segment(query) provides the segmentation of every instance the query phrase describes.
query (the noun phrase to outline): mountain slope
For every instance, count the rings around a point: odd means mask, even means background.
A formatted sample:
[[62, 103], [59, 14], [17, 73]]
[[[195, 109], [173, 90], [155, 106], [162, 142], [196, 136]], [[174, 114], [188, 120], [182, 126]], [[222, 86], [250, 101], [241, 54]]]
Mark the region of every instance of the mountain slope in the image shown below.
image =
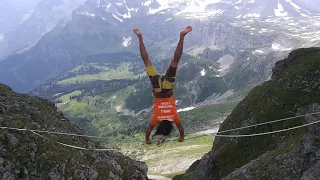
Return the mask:
[[[281, 0], [282, 7], [288, 7], [290, 12], [294, 9], [310, 15], [310, 17], [302, 17], [302, 24], [294, 24], [295, 20], [285, 19], [281, 16], [273, 22], [277, 16], [271, 16], [267, 13], [268, 21], [271, 25], [266, 26], [256, 21], [256, 17], [250, 16], [243, 18], [247, 13], [254, 14], [253, 10], [262, 14], [270, 11], [274, 12], [274, 6], [278, 6], [278, 1], [270, 1], [268, 6], [264, 6], [267, 1], [216, 1], [209, 3], [209, 1], [194, 1], [190, 4], [186, 1], [147, 1], [143, 0], [131, 2], [132, 1], [87, 0], [84, 5], [74, 10], [70, 21], [62, 22], [51, 31], [43, 36], [37, 43], [4, 59], [0, 64], [0, 82], [10, 85], [15, 90], [24, 92], [37, 86], [49, 79], [58, 76], [79, 65], [85, 59], [88, 54], [93, 54], [125, 52], [137, 52], [138, 46], [137, 40], [132, 32], [132, 28], [140, 28], [144, 34], [146, 46], [153, 59], [163, 59], [171, 55], [176, 43], [179, 31], [187, 25], [191, 25], [195, 27], [191, 35], [186, 38], [185, 51], [189, 53], [204, 48], [228, 48], [234, 50], [240, 50], [251, 48], [263, 54], [265, 47], [276, 51], [303, 47], [305, 42], [315, 42], [319, 40], [314, 32], [317, 27], [311, 10], [296, 7], [290, 0]], [[225, 7], [211, 7], [215, 9], [224, 8], [222, 12], [235, 17], [227, 19], [219, 16], [209, 16], [198, 19], [189, 19], [188, 13], [179, 13], [181, 8], [192, 8], [197, 5], [202, 8], [203, 4], [213, 4], [217, 6], [221, 3], [230, 4], [238, 4], [241, 9], [232, 9]], [[309, 21], [315, 27], [301, 27]], [[260, 28], [258, 34], [249, 31]], [[253, 23], [248, 32], [247, 23]], [[301, 33], [309, 39], [300, 38]], [[281, 22], [282, 27], [273, 27]], [[288, 34], [289, 29], [297, 34]], [[208, 13], [212, 9], [205, 8]], [[287, 23], [293, 26], [286, 27]], [[290, 15], [291, 19], [296, 16]], [[233, 23], [231, 26], [228, 22]], [[169, 28], [170, 31], [164, 30]]]
[[311, 8], [309, 9], [314, 9], [320, 11], [320, 1], [318, 0], [299, 0], [297, 1], [306, 7]]
[[311, 16], [319, 14], [318, 10], [308, 8], [303, 4], [296, 0], [270, 0], [268, 1], [260, 0], [242, 1], [235, 0], [231, 1], [225, 1], [231, 4], [229, 11], [225, 13], [225, 16], [230, 16], [238, 18], [245, 18], [252, 17], [265, 19], [269, 18], [280, 17], [304, 17]]
[[[315, 5], [319, 4], [319, 0], [316, 0], [312, 2], [301, 0], [271, 0], [267, 1], [261, 0], [212, 0], [169, 0], [165, 1], [159, 0], [142, 0], [134, 2], [123, 1], [121, 0], [116, 3], [110, 1], [90, 1], [94, 4], [106, 7], [120, 20], [134, 16], [138, 13], [145, 13], [149, 14], [166, 13], [170, 12], [175, 15], [182, 15], [182, 14], [191, 18], [202, 18], [211, 16], [229, 18], [250, 18], [252, 17], [266, 19], [264, 18], [285, 17], [294, 17], [294, 18], [311, 16], [319, 14], [319, 9]], [[106, 2], [106, 5], [102, 4]]]
[[[135, 161], [115, 151], [97, 152], [92, 151], [78, 150], [58, 144], [56, 141], [85, 148], [103, 148], [98, 143], [86, 138], [42, 134], [39, 136], [31, 132], [0, 129], [0, 177], [7, 180], [20, 179], [95, 179], [147, 179], [146, 173], [147, 169], [144, 163]], [[36, 97], [31, 97], [24, 94], [15, 94], [9, 87], [0, 84], [0, 122], [1, 126], [10, 127], [54, 131], [70, 133], [83, 134], [83, 131], [76, 126], [70, 123], [56, 108], [52, 102]], [[47, 137], [42, 139], [41, 135]]]
[[[48, 33], [31, 48], [23, 52], [14, 54], [2, 61], [0, 65], [0, 81], [13, 87], [14, 90], [23, 91], [31, 89], [49, 79], [57, 76], [80, 64], [82, 60], [87, 60], [86, 54], [98, 54], [102, 52], [137, 52], [138, 45], [137, 38], [133, 37], [132, 29], [133, 27], [132, 23], [142, 21], [139, 19], [131, 20], [127, 23], [121, 23], [105, 11], [103, 16], [97, 16], [92, 17], [78, 13], [83, 12], [81, 7], [73, 13], [73, 19], [68, 23], [65, 26], [61, 25], [57, 27], [52, 31]], [[185, 48], [197, 48], [200, 46], [232, 46], [233, 48], [262, 47], [267, 43], [270, 48], [273, 38], [262, 36], [254, 36], [241, 31], [237, 28], [225, 23], [213, 23], [196, 21], [193, 24], [197, 27], [192, 36], [186, 38]], [[168, 32], [164, 30], [160, 31], [153, 26], [153, 21], [158, 21], [158, 17], [162, 19], [162, 15], [150, 16], [148, 21], [135, 25], [142, 28], [148, 50], [153, 57], [162, 56], [166, 53], [167, 57], [169, 53], [173, 51], [176, 44], [178, 33], [185, 26], [188, 21], [176, 19], [168, 21], [163, 20], [165, 27], [169, 27], [177, 33]], [[132, 38], [130, 46], [124, 43], [124, 38]]]
[[[145, 126], [148, 122], [152, 105], [152, 98], [150, 81], [146, 75], [143, 63], [139, 57], [132, 56], [130, 60], [129, 56], [125, 60], [115, 56], [113, 60], [105, 58], [108, 56], [100, 56], [101, 59], [79, 66], [60, 77], [54, 78], [43, 85], [29, 92], [31, 94], [54, 100], [59, 108], [72, 120], [78, 123], [83, 128], [99, 134], [107, 135], [107, 133], [112, 134], [129, 134], [134, 131], [144, 131]], [[219, 97], [225, 94], [229, 91], [228, 86], [222, 77], [218, 76], [219, 63], [208, 59], [200, 59], [187, 55], [183, 55], [181, 64], [177, 76], [175, 97], [178, 102], [178, 108], [181, 109], [200, 103], [208, 99], [218, 101]], [[165, 72], [171, 59], [167, 59], [160, 62], [153, 63], [158, 69], [161, 74]], [[199, 123], [199, 130], [206, 124]], [[189, 89], [191, 85], [194, 89]], [[211, 118], [208, 123], [214, 118]], [[186, 125], [187, 130], [189, 125]]]
[[85, 2], [85, 0], [41, 0], [35, 7], [31, 13], [25, 18], [21, 20], [20, 24], [16, 28], [9, 31], [4, 34], [2, 41], [0, 45], [0, 59], [17, 51], [22, 49], [27, 48], [41, 38], [42, 35], [52, 30], [61, 20], [68, 19], [71, 17], [71, 12]]
[[19, 0], [3, 0], [2, 2], [1, 0], [0, 13], [0, 25], [1, 23], [0, 29], [0, 44], [2, 39], [1, 38], [3, 34], [17, 27], [23, 18], [28, 15], [40, 0], [26, 0], [22, 2]]
[[[270, 176], [280, 179], [287, 177], [291, 179], [296, 179], [305, 178], [316, 179], [319, 168], [319, 154], [316, 152], [319, 147], [319, 123], [305, 128], [271, 135], [241, 138], [216, 138], [212, 150], [199, 161], [193, 164], [182, 179], [240, 179], [244, 176], [248, 179], [263, 179]], [[271, 121], [276, 119], [314, 112], [319, 112], [320, 108], [320, 101], [319, 97], [320, 89], [319, 79], [320, 75], [320, 63], [319, 58], [320, 52], [320, 48], [311, 48], [307, 49], [299, 49], [294, 51], [284, 60], [277, 62], [273, 70], [272, 80], [266, 82], [262, 85], [255, 88], [236, 107], [228, 118], [224, 121], [219, 130], [220, 131], [258, 123]], [[248, 134], [272, 131], [300, 125], [309, 122], [319, 121], [319, 115], [304, 118], [300, 118], [268, 125], [245, 129], [237, 131], [231, 134]], [[294, 167], [287, 161], [292, 161], [296, 163]], [[313, 154], [317, 159], [311, 158]]]

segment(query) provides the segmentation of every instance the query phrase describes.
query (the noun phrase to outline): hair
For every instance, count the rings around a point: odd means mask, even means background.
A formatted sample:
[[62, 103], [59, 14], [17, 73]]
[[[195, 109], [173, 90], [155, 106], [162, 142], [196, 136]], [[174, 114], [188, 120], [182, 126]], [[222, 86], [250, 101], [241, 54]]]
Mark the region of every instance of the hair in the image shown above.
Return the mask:
[[172, 122], [168, 120], [164, 120], [162, 121], [158, 124], [158, 125], [156, 129], [156, 131], [152, 137], [158, 135], [162, 135], [166, 136], [170, 134], [173, 128]]

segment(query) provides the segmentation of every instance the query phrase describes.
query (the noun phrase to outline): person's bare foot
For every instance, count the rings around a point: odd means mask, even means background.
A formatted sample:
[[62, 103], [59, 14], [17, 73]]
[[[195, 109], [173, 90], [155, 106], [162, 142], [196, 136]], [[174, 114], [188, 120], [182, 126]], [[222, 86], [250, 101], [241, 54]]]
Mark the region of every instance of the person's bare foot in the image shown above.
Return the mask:
[[142, 34], [139, 29], [134, 29], [133, 31], [138, 37], [142, 37]]
[[192, 31], [192, 27], [191, 26], [187, 26], [184, 30], [180, 32], [180, 36], [184, 36], [190, 32]]

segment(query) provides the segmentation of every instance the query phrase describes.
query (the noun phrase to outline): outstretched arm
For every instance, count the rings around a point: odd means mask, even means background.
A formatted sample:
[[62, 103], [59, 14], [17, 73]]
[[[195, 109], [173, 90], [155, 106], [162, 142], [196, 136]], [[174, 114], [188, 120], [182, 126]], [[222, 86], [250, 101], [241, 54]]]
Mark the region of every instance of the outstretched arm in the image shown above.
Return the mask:
[[151, 144], [150, 137], [150, 135], [152, 131], [155, 126], [154, 126], [150, 124], [149, 124], [148, 128], [146, 132], [145, 143], [147, 144]]
[[179, 142], [183, 142], [184, 140], [184, 129], [181, 123], [176, 123], [176, 125], [179, 131], [180, 135], [180, 136], [178, 140]]
[[183, 49], [184, 39], [185, 35], [186, 35], [190, 32], [192, 31], [192, 27], [190, 26], [189, 26], [184, 29], [184, 30], [180, 32], [180, 37], [177, 47], [175, 51], [174, 56], [171, 62], [171, 67], [178, 67], [178, 64], [180, 59], [182, 55]]
[[144, 63], [146, 67], [151, 66], [152, 66], [152, 64], [148, 56], [148, 54], [144, 44], [142, 34], [139, 30], [140, 29], [134, 29], [133, 31], [137, 36], [139, 40], [140, 53], [141, 57], [142, 58]]

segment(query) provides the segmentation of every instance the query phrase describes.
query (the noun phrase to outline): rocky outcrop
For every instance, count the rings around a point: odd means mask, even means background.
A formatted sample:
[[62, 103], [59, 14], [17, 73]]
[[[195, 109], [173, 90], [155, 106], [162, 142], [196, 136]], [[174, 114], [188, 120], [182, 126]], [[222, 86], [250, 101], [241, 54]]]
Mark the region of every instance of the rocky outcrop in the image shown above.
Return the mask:
[[[305, 136], [296, 144], [291, 144], [291, 142], [286, 142], [277, 149], [266, 153], [262, 155], [258, 158], [233, 172], [224, 178], [224, 180], [240, 180], [244, 179], [248, 180], [263, 179], [271, 179], [312, 180], [317, 180], [320, 176], [320, 160], [319, 162], [320, 154], [320, 125], [315, 125], [313, 126], [309, 126], [308, 129], [311, 132]], [[320, 112], [320, 104], [315, 104], [310, 106], [310, 110], [302, 114], [313, 112]], [[315, 122], [320, 120], [319, 116], [310, 116], [305, 119], [307, 123]]]
[[[319, 133], [320, 123], [305, 128], [269, 135], [253, 137], [239, 138], [223, 138], [217, 137], [213, 145], [213, 149], [200, 160], [194, 163], [181, 179], [212, 179], [216, 180], [225, 179], [318, 179], [320, 170], [319, 167], [320, 160], [319, 146]], [[266, 82], [262, 85], [255, 88], [250, 92], [246, 98], [242, 100], [220, 127], [220, 131], [273, 120], [298, 115], [315, 112], [319, 112], [320, 96], [319, 97], [320, 87], [320, 48], [311, 48], [307, 49], [299, 49], [294, 51], [285, 59], [277, 63], [273, 69], [273, 73], [272, 80]], [[248, 134], [265, 132], [283, 129], [303, 124], [320, 120], [320, 115], [315, 115], [267, 125], [250, 128], [228, 133], [229, 134]]]
[[[74, 149], [56, 143], [57, 141], [76, 146], [92, 149], [102, 147], [99, 143], [86, 138], [72, 137], [57, 135], [40, 134], [46, 138], [44, 138], [29, 131], [20, 131], [0, 129], [0, 179], [12, 180], [17, 179], [31, 180], [50, 179], [119, 179], [135, 179], [137, 180], [148, 179], [146, 174], [147, 170], [145, 163], [135, 161], [127, 157], [116, 151], [89, 151]], [[14, 93], [9, 87], [0, 84], [0, 126], [5, 127], [10, 127], [42, 130], [71, 133], [84, 134], [77, 126], [70, 123], [56, 108], [52, 102], [36, 97], [31, 97], [27, 95]]]

